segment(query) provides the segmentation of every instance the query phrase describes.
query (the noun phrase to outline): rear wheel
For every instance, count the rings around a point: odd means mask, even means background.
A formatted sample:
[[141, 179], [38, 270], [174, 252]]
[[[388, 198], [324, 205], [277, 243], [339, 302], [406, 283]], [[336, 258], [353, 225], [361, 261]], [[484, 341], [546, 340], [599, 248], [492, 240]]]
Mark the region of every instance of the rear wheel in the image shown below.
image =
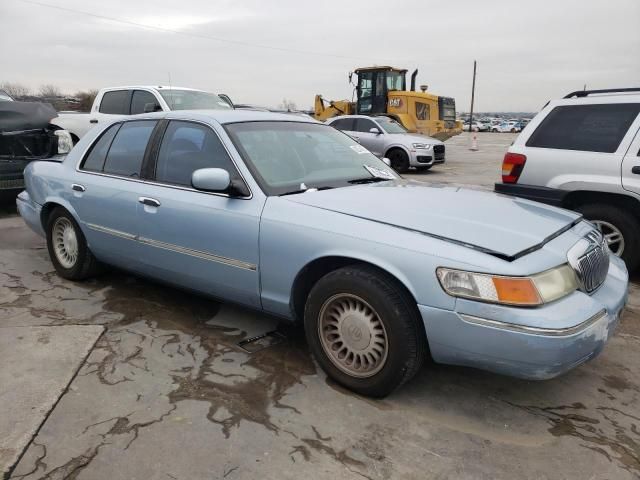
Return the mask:
[[409, 158], [407, 153], [400, 149], [392, 149], [387, 153], [386, 157], [390, 159], [391, 167], [399, 173], [405, 173], [409, 170], [410, 164]]
[[629, 271], [635, 270], [640, 263], [640, 225], [637, 218], [628, 211], [614, 205], [604, 204], [587, 204], [578, 207], [576, 210], [580, 212], [598, 228], [603, 234], [612, 253], [622, 258], [625, 262]]
[[57, 207], [52, 211], [47, 220], [46, 232], [48, 252], [55, 269], [61, 277], [71, 280], [81, 280], [94, 275], [98, 268], [98, 263], [88, 247], [84, 235], [72, 215], [65, 208]]
[[360, 394], [376, 397], [384, 397], [414, 376], [424, 362], [427, 350], [426, 338], [420, 317], [413, 299], [394, 279], [372, 267], [364, 266], [354, 266], [339, 269], [328, 274], [319, 280], [310, 292], [305, 308], [304, 322], [307, 339], [311, 350], [318, 362], [328, 375], [338, 383]]

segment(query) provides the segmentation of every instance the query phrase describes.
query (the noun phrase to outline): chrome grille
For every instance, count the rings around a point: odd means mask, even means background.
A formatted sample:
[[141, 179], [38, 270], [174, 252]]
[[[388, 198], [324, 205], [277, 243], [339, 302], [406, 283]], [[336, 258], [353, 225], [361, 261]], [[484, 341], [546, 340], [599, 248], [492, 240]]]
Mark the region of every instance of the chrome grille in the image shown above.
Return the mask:
[[595, 230], [588, 233], [584, 238], [588, 243], [585, 253], [578, 257], [572, 264], [581, 284], [582, 290], [588, 293], [592, 292], [598, 288], [604, 281], [608, 272], [609, 266], [609, 253], [607, 245], [603, 237], [598, 231]]

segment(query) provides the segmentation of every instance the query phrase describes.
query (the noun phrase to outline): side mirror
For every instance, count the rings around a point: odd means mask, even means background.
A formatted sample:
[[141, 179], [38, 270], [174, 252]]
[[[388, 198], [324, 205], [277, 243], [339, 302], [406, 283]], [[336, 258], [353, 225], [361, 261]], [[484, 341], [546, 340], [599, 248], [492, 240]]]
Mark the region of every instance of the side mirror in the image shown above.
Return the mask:
[[145, 103], [144, 110], [145, 113], [150, 113], [160, 111], [162, 110], [161, 106], [156, 103]]
[[391, 162], [389, 158], [385, 157], [383, 159], [382, 157], [382, 161], [388, 166], [391, 166]]
[[380, 135], [382, 133], [379, 128], [375, 127], [372, 127], [369, 131], [369, 133], [374, 133], [372, 134]]
[[205, 168], [196, 170], [192, 174], [191, 182], [193, 187], [198, 190], [219, 193], [226, 193], [231, 196], [244, 197], [249, 197], [251, 193], [248, 188], [242, 180], [231, 180], [229, 173], [225, 169], [217, 168]]
[[230, 174], [225, 170], [220, 168], [206, 168], [195, 170], [192, 174], [191, 182], [193, 187], [198, 190], [223, 193], [223, 192], [227, 192], [231, 184]]

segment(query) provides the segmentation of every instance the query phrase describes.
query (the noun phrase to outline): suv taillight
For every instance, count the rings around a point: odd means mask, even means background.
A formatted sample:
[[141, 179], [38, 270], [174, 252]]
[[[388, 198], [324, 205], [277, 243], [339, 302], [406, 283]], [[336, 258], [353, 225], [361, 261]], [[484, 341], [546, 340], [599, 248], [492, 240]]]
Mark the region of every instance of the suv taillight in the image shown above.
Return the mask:
[[502, 179], [503, 183], [517, 183], [526, 162], [526, 156], [521, 154], [507, 152], [504, 157], [502, 165]]

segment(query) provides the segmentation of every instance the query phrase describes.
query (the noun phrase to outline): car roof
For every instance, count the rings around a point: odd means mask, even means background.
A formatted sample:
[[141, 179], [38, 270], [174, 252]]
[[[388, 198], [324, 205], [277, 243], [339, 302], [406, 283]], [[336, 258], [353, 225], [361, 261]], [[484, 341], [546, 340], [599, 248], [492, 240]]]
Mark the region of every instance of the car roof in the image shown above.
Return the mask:
[[191, 120], [198, 120], [209, 124], [212, 120], [220, 124], [225, 124], [258, 121], [281, 121], [323, 124], [314, 119], [290, 113], [279, 113], [241, 109], [235, 110], [229, 109], [219, 110], [178, 110], [167, 112], [160, 112], [144, 115], [136, 115], [136, 119], [150, 118], [149, 119], [157, 118]]
[[174, 86], [152, 85], [126, 85], [122, 86], [107, 87], [103, 90], [107, 91], [110, 90], [133, 89], [150, 89], [159, 91], [164, 90], [185, 90], [192, 91], [205, 92], [205, 90], [197, 89], [186, 87]]
[[549, 103], [554, 106], [561, 105], [571, 105], [594, 104], [617, 103], [640, 103], [640, 93], [596, 93], [581, 97], [564, 98], [551, 100]]

